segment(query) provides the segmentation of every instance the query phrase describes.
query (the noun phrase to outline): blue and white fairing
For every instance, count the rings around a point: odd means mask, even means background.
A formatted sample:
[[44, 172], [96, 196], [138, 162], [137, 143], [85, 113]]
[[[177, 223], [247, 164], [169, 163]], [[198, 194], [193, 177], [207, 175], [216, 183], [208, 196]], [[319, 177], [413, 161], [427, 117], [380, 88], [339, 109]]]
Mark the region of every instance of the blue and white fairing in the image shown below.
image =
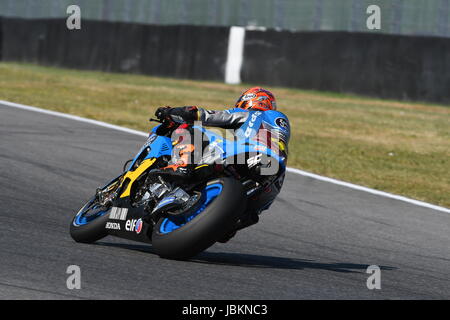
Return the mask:
[[[147, 159], [158, 158], [165, 155], [171, 156], [172, 152], [172, 142], [170, 138], [164, 136], [160, 136], [155, 133], [158, 126], [153, 128], [147, 140], [138, 152], [126, 170], [130, 170], [139, 159], [142, 161]], [[144, 157], [143, 153], [147, 153]]]

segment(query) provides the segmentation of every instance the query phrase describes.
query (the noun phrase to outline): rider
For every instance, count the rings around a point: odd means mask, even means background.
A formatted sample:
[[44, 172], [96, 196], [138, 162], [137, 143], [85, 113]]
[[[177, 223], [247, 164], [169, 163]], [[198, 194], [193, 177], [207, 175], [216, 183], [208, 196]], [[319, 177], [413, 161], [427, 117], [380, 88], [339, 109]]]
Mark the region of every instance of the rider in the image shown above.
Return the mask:
[[[250, 115], [250, 111], [263, 111], [276, 110], [276, 103], [274, 95], [271, 92], [260, 87], [253, 87], [244, 92], [237, 101], [234, 108], [228, 110], [220, 111], [207, 110], [193, 106], [175, 107], [177, 108], [165, 107], [158, 108], [154, 115], [159, 119], [161, 119], [166, 123], [166, 127], [174, 127], [176, 123], [183, 124], [177, 128], [187, 129], [195, 121], [201, 121], [202, 125], [209, 126], [220, 127], [226, 129], [237, 129], [244, 124]], [[193, 153], [195, 149], [194, 145], [187, 143], [180, 143], [174, 146], [174, 151], [171, 164], [163, 168], [152, 170], [157, 174], [165, 176], [171, 176], [181, 180], [188, 179], [192, 176], [194, 170], [198, 164], [192, 163]], [[270, 186], [269, 190], [265, 190], [253, 206], [256, 213], [254, 217], [255, 221], [251, 224], [256, 223], [258, 219], [257, 215], [263, 210], [267, 209], [280, 191], [284, 176], [284, 171], [277, 173], [277, 181]]]
[[[238, 129], [248, 118], [250, 114], [249, 111], [256, 110], [265, 111], [272, 110], [276, 110], [276, 103], [274, 95], [270, 92], [260, 87], [254, 87], [244, 92], [237, 101], [233, 109], [218, 111], [202, 109], [195, 106], [188, 106], [172, 108], [170, 107], [164, 107], [158, 108], [154, 115], [158, 118], [165, 120], [170, 126], [175, 123], [185, 123], [191, 126], [194, 121], [201, 121], [202, 125], [209, 126], [220, 127], [226, 129]], [[182, 178], [190, 176], [195, 165], [189, 162], [190, 156], [194, 149], [194, 145], [189, 145], [181, 144], [180, 148], [176, 149], [174, 153], [177, 159], [173, 161], [173, 164], [158, 170], [163, 174], [166, 173]], [[187, 126], [182, 127], [187, 129]]]

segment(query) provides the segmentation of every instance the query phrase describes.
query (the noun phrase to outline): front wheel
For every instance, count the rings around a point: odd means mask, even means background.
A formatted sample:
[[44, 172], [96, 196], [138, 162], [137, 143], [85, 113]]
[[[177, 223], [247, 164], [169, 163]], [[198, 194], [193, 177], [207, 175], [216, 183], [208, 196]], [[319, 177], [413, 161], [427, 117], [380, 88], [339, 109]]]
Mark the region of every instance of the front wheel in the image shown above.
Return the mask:
[[[96, 197], [94, 196], [83, 206], [72, 220], [70, 227], [70, 236], [77, 242], [88, 243], [92, 243], [103, 238], [108, 235], [107, 231], [105, 228], [109, 215], [110, 206], [106, 207], [100, 205]], [[112, 192], [117, 186], [120, 176], [104, 186], [103, 190], [108, 190], [108, 192]]]
[[176, 259], [187, 259], [203, 251], [212, 245], [226, 234], [233, 226], [239, 215], [243, 213], [246, 208], [246, 195], [241, 183], [233, 178], [219, 178], [209, 182], [202, 191], [202, 203], [197, 211], [193, 212], [189, 216], [181, 218], [178, 216], [161, 218], [154, 227], [152, 237], [152, 244], [156, 253], [163, 258]]

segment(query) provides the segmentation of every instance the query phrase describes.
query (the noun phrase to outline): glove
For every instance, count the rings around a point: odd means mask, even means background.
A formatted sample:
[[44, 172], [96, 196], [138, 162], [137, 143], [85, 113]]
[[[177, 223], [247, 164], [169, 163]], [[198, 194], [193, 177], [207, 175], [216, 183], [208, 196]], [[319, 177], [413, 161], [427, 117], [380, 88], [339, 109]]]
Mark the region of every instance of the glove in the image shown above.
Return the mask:
[[182, 123], [191, 123], [194, 121], [199, 120], [199, 109], [195, 106], [187, 106], [174, 108], [168, 107], [163, 107], [156, 109], [155, 116], [162, 121], [169, 120], [173, 122]]
[[156, 110], [155, 115], [161, 122], [161, 125], [157, 128], [155, 133], [160, 136], [164, 136], [172, 131], [172, 130], [175, 126], [175, 123], [170, 116], [170, 110], [174, 108], [172, 108], [168, 106], [164, 107], [161, 107]]
[[195, 121], [199, 120], [200, 117], [198, 108], [195, 106], [186, 106], [182, 107], [173, 108], [169, 111], [170, 117], [171, 117], [173, 121], [180, 123], [191, 123]]
[[155, 115], [158, 119], [162, 121], [167, 120], [170, 118], [170, 110], [174, 109], [168, 106], [164, 106], [166, 107], [161, 107], [156, 110]]
[[176, 123], [171, 120], [170, 119], [163, 120], [161, 125], [159, 125], [155, 132], [157, 135], [164, 136], [169, 133], [170, 133], [177, 127]]

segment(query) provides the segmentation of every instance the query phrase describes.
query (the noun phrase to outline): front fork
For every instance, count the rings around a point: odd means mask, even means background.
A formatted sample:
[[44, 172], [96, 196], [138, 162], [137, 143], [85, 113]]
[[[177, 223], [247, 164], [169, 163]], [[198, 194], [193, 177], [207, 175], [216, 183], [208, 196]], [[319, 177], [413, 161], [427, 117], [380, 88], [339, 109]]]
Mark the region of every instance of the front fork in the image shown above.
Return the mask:
[[122, 181], [123, 175], [120, 175], [105, 186], [102, 188], [97, 188], [96, 191], [95, 197], [99, 204], [106, 207], [107, 206], [111, 204], [118, 197], [119, 185], [120, 187]]

